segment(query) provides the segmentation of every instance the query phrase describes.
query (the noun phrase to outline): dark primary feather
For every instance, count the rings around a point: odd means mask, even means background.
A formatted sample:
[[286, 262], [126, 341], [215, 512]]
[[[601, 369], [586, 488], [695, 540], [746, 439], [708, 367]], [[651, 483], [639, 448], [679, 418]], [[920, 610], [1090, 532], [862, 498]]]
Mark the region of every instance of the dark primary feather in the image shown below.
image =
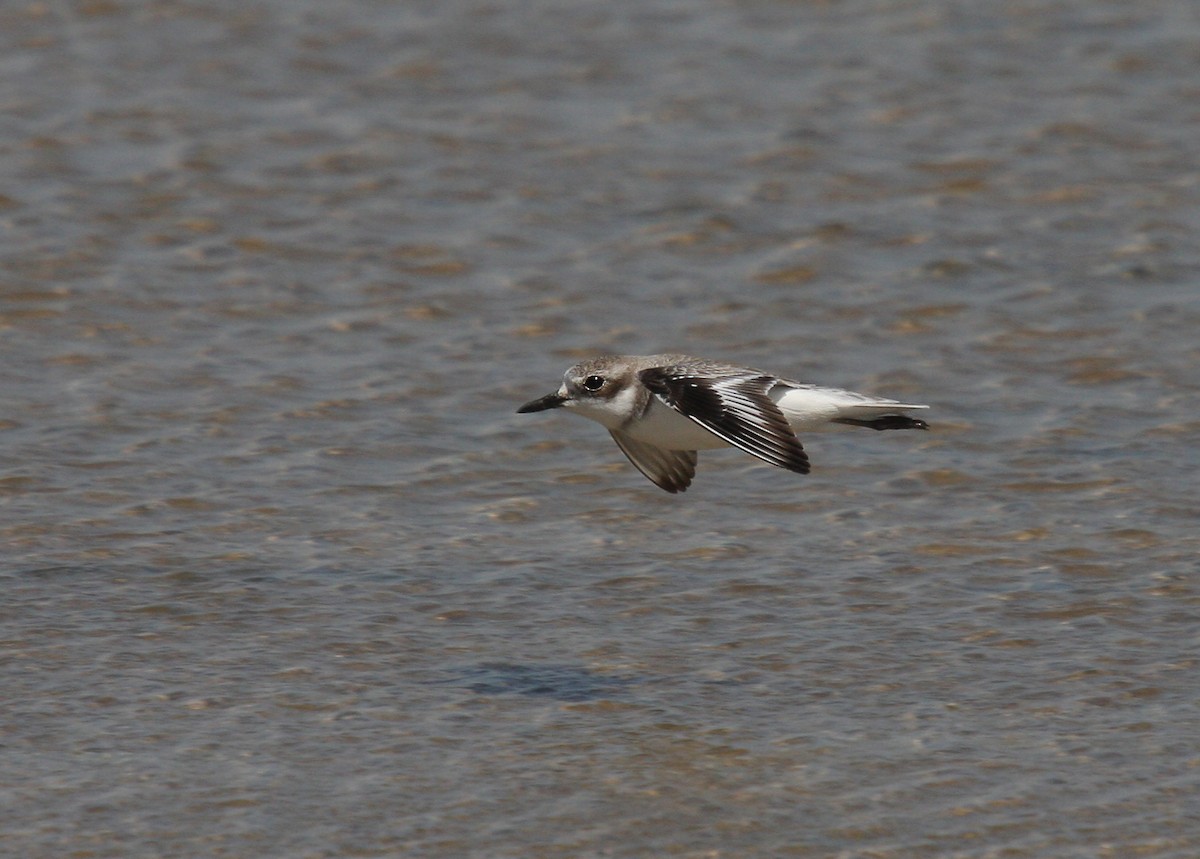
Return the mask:
[[729, 443], [770, 464], [804, 474], [810, 471], [809, 459], [783, 414], [767, 394], [777, 381], [774, 377], [753, 373], [741, 373], [722, 376], [698, 376], [693, 368], [665, 366], [642, 370], [639, 376], [648, 389], [677, 411]]
[[661, 488], [672, 493], [683, 492], [689, 486], [694, 475], [697, 462], [697, 451], [675, 450], [665, 450], [654, 445], [638, 441], [627, 434], [618, 430], [610, 430], [610, 434], [618, 446], [627, 457], [644, 475]]

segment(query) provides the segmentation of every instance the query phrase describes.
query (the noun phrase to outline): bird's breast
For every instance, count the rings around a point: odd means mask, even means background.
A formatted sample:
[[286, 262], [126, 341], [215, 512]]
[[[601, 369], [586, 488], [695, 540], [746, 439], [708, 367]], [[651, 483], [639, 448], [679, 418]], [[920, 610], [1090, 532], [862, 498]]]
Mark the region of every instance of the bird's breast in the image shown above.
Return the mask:
[[695, 450], [719, 448], [730, 446], [726, 442], [656, 398], [651, 398], [650, 404], [640, 420], [634, 420], [621, 429], [637, 440], [669, 450]]

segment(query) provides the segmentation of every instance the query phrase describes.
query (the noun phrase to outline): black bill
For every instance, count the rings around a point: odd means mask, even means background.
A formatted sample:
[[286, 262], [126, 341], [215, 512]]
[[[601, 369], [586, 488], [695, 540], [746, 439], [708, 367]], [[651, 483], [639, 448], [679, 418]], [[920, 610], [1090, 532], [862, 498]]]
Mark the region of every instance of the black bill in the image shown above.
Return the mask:
[[567, 398], [556, 393], [552, 393], [524, 404], [517, 411], [517, 413], [528, 413], [541, 411], [562, 406], [566, 402]]

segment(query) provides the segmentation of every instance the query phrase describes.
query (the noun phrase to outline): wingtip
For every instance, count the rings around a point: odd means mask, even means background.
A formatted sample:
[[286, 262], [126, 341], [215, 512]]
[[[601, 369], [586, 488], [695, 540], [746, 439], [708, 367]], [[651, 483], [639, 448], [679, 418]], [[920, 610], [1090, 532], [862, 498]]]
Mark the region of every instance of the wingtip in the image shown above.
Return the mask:
[[669, 475], [664, 475], [662, 480], [651, 478], [652, 482], [661, 489], [672, 494], [678, 494], [686, 491], [691, 484], [691, 479], [686, 477], [681, 476], [673, 478]]

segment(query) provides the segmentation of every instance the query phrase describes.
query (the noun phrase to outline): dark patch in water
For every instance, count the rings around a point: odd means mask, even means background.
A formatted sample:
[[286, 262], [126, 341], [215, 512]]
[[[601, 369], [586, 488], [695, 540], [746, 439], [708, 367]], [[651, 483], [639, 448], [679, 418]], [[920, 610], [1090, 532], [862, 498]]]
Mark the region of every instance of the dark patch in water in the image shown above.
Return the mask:
[[484, 663], [479, 665], [455, 670], [455, 679], [446, 682], [465, 685], [469, 690], [481, 694], [515, 694], [539, 697], [547, 697], [563, 701], [585, 701], [608, 697], [618, 693], [634, 681], [630, 679], [600, 674], [578, 666], [556, 664], [524, 665], [505, 663]]

